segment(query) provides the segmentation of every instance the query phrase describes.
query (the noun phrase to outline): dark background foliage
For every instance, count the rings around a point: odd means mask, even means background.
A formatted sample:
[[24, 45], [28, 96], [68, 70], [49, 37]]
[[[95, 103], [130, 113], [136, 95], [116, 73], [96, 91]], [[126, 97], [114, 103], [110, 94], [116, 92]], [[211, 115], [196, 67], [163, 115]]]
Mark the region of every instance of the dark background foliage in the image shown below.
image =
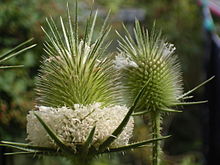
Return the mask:
[[[26, 115], [28, 111], [34, 107], [34, 101], [35, 97], [34, 88], [34, 83], [41, 57], [45, 54], [43, 51], [43, 44], [45, 37], [40, 27], [45, 25], [45, 17], [52, 16], [58, 20], [58, 16], [65, 14], [65, 9], [66, 1], [52, 0], [0, 0], [0, 54], [12, 48], [22, 42], [30, 38], [34, 37], [34, 41], [38, 46], [28, 51], [22, 55], [10, 61], [11, 64], [23, 64], [26, 66], [20, 69], [0, 70], [0, 138], [10, 140], [23, 141], [25, 134]], [[124, 21], [132, 30], [134, 19], [127, 18], [123, 11], [135, 11], [139, 12], [142, 24], [149, 29], [151, 29], [155, 21], [157, 30], [162, 30], [163, 33], [171, 43], [175, 44], [183, 72], [185, 90], [190, 89], [200, 82], [205, 79], [204, 69], [203, 65], [204, 61], [204, 32], [202, 28], [202, 17], [201, 10], [196, 1], [192, 0], [110, 0], [96, 0], [95, 5], [100, 11], [101, 18], [110, 8], [112, 12], [111, 17], [113, 29], [121, 30], [121, 22]], [[201, 164], [204, 158], [202, 152], [203, 143], [202, 138], [203, 131], [201, 125], [203, 119], [201, 114], [203, 106], [190, 106], [183, 109], [183, 113], [172, 116], [166, 117], [164, 127], [163, 134], [170, 134], [174, 135], [164, 143], [164, 150], [167, 155], [164, 159], [164, 164], [169, 164], [192, 165]], [[145, 155], [150, 154], [150, 149], [143, 149], [128, 153], [124, 156], [119, 155], [115, 158], [102, 157], [101, 161], [97, 161], [93, 164], [101, 165], [110, 164], [132, 164], [136, 165], [143, 164], [148, 164], [149, 160]], [[58, 158], [49, 159], [45, 158], [40, 160], [32, 159], [32, 157], [17, 156], [10, 160], [0, 157], [8, 164], [26, 164], [33, 161], [37, 164], [69, 164], [63, 160]], [[145, 124], [150, 120], [146, 118], [143, 120], [137, 120], [138, 126], [134, 139], [142, 139], [145, 137], [149, 137], [148, 133], [149, 131]], [[88, 12], [88, 8], [92, 4], [92, 0], [79, 0], [80, 12], [80, 16], [85, 16]], [[111, 37], [114, 41], [109, 51], [115, 51], [114, 46], [117, 45], [115, 32], [112, 30]], [[202, 98], [202, 90], [198, 90], [195, 94], [195, 100]], [[73, 10], [73, 2], [71, 0], [70, 5]], [[135, 19], [135, 12], [133, 16]]]

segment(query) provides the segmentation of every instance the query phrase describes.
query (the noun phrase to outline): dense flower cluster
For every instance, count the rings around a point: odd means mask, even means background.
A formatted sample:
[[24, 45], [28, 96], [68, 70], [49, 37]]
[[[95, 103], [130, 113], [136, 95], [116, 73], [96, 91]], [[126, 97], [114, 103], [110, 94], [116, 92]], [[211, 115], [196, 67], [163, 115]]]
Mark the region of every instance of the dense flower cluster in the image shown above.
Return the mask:
[[[51, 140], [48, 134], [42, 126], [34, 114], [34, 113], [40, 116], [44, 121], [55, 133], [67, 146], [74, 148], [77, 144], [84, 143], [90, 132], [95, 125], [96, 127], [92, 145], [98, 147], [107, 137], [111, 136], [112, 132], [116, 129], [123, 119], [128, 111], [128, 109], [124, 106], [115, 106], [101, 107], [101, 103], [95, 103], [90, 105], [85, 106], [77, 104], [74, 105], [74, 110], [67, 107], [56, 108], [41, 106], [39, 106], [37, 111], [30, 111], [27, 117], [27, 134], [28, 132], [27, 140], [29, 140], [31, 144], [39, 146], [52, 147], [56, 147], [55, 143]], [[134, 124], [133, 118], [131, 117], [127, 125], [117, 139], [112, 143], [110, 147], [115, 147], [124, 145], [128, 144], [129, 140], [132, 135]]]

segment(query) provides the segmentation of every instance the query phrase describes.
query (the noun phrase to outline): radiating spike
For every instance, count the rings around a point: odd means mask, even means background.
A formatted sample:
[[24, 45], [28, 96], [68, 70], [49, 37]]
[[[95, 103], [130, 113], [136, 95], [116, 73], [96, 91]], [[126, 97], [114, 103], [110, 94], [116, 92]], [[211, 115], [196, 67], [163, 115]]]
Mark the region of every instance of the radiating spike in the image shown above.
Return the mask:
[[189, 91], [178, 97], [178, 99], [181, 99], [190, 94], [202, 86], [206, 84], [212, 80], [215, 76], [212, 76], [212, 77], [203, 82], [195, 87]]

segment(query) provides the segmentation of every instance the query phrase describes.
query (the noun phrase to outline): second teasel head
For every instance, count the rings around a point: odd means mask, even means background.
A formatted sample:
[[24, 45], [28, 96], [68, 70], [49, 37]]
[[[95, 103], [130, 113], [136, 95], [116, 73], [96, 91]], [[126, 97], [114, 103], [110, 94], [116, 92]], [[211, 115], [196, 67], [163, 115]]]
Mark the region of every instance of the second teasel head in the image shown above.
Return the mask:
[[130, 106], [130, 104], [137, 94], [140, 89], [146, 84], [145, 92], [142, 98], [139, 102], [138, 111], [166, 111], [179, 102], [179, 98], [183, 92], [182, 83], [182, 79], [179, 62], [175, 53], [175, 47], [171, 44], [167, 43], [165, 39], [161, 35], [161, 33], [157, 33], [153, 30], [150, 34], [147, 30], [141, 28], [139, 22], [136, 22], [134, 30], [134, 40], [131, 35], [125, 27], [126, 33], [126, 37], [122, 37], [119, 33], [121, 39], [119, 42], [119, 53], [116, 57], [115, 64], [117, 69], [121, 70], [121, 83], [122, 89], [126, 104]]

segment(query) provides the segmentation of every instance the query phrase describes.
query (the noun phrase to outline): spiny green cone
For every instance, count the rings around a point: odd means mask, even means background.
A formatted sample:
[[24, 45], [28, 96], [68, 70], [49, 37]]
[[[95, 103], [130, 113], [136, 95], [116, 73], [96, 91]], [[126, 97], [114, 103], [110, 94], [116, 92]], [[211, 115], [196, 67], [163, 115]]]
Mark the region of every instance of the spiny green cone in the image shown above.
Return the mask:
[[110, 30], [109, 26], [105, 22], [98, 36], [94, 42], [92, 42], [97, 13], [93, 17], [92, 13], [88, 19], [86, 28], [84, 32], [84, 36], [81, 40], [79, 36], [77, 20], [77, 15], [73, 24], [68, 12], [68, 24], [64, 25], [62, 17], [60, 18], [61, 26], [61, 30], [54, 24], [53, 20], [47, 21], [50, 31], [52, 35], [50, 35], [43, 29], [48, 37], [49, 41], [45, 43], [45, 51], [48, 55], [44, 57], [37, 83], [38, 105], [41, 105], [53, 107], [59, 107], [64, 106], [73, 107], [74, 104], [81, 104], [85, 105], [94, 103], [95, 102], [101, 102], [103, 106], [112, 104], [117, 101], [117, 93], [115, 80], [117, 75], [116, 75], [109, 59], [103, 57], [108, 44], [105, 45], [104, 42]]
[[[161, 34], [154, 34], [156, 33], [148, 34], [148, 30], [143, 30], [140, 28], [140, 24], [137, 21], [134, 31], [135, 37], [134, 41], [131, 36], [126, 29], [127, 33], [126, 37], [119, 36], [121, 37], [121, 41], [119, 41], [120, 47], [120, 53], [116, 59], [116, 66], [119, 65], [118, 67], [121, 68], [122, 74], [121, 78], [124, 95], [127, 105], [129, 105], [135, 97], [140, 89], [146, 84], [146, 89], [144, 94], [139, 104], [138, 111], [157, 111], [169, 109], [173, 105], [178, 102], [178, 98], [182, 93], [182, 79], [179, 65], [175, 55], [174, 54], [174, 48], [171, 44], [167, 44], [164, 39], [161, 38]], [[118, 64], [121, 60], [125, 60], [124, 64]]]

